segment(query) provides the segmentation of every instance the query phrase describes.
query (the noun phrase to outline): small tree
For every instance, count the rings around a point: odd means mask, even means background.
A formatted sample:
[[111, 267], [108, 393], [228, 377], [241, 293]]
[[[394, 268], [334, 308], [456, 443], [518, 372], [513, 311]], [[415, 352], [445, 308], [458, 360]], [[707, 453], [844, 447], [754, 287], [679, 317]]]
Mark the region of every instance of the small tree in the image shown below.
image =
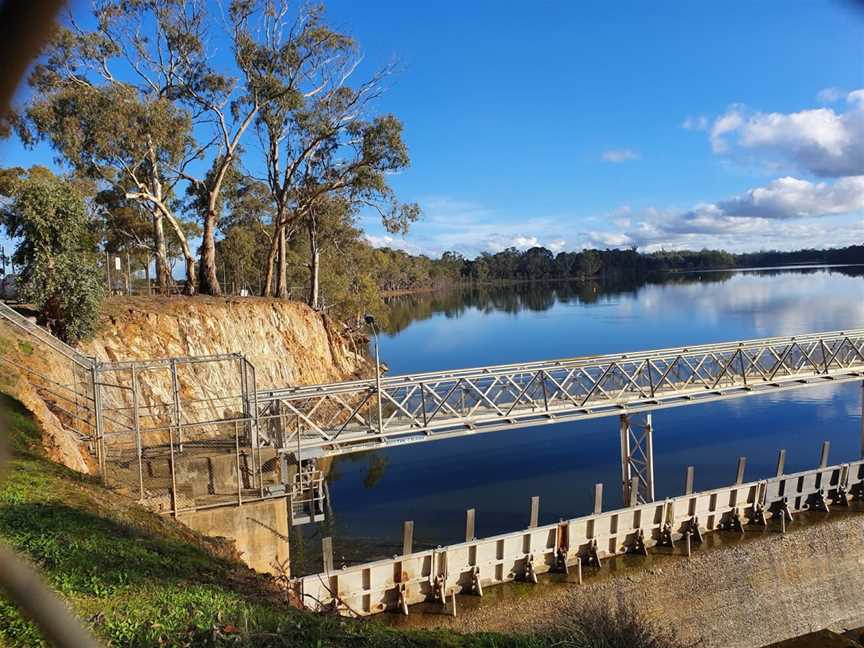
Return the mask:
[[99, 279], [94, 240], [89, 230], [85, 202], [74, 183], [54, 176], [48, 169], [34, 167], [29, 172], [7, 173], [0, 184], [0, 191], [9, 200], [0, 214], [8, 236], [20, 239], [13, 255], [13, 261], [21, 267], [19, 293], [22, 298], [33, 303], [39, 312], [41, 322], [48, 325], [56, 336], [71, 343], [90, 337], [94, 332], [103, 295], [102, 283]]

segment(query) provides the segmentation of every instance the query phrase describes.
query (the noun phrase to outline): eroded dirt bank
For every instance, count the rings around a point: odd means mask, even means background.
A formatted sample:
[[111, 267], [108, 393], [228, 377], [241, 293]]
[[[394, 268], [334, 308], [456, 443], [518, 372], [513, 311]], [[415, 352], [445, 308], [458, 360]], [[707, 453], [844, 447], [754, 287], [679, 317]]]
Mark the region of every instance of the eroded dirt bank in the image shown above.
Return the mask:
[[[369, 365], [340, 326], [302, 303], [260, 298], [113, 298], [104, 304], [100, 327], [94, 339], [79, 346], [81, 352], [105, 362], [236, 353], [244, 354], [255, 367], [258, 389], [341, 380], [362, 374]], [[86, 371], [75, 369], [71, 362], [52, 352], [47, 352], [17, 329], [0, 324], [1, 352], [19, 366], [3, 363], [3, 387], [33, 412], [44, 431], [44, 446], [51, 458], [81, 472], [94, 472], [92, 455], [63, 421], [65, 415], [61, 409], [76, 410], [78, 405], [63, 399], [71, 393], [61, 386], [80, 385], [87, 380]], [[183, 400], [198, 401], [213, 409], [214, 419], [222, 415], [218, 398], [240, 393], [240, 376], [235, 362], [201, 364], [185, 368], [181, 387]], [[172, 402], [170, 375], [167, 371], [152, 371], [139, 374], [141, 406]], [[120, 411], [131, 406], [129, 390], [104, 388], [101, 395], [106, 406]], [[128, 384], [129, 375], [119, 373], [104, 378], [104, 383]], [[54, 382], [41, 383], [34, 371]], [[45, 390], [46, 383], [55, 394]]]
[[106, 303], [99, 332], [93, 341], [81, 345], [82, 351], [105, 361], [160, 358], [174, 356], [205, 355], [236, 352], [244, 354], [256, 367], [258, 388], [275, 387], [340, 380], [363, 370], [364, 361], [348, 338], [341, 333], [340, 326], [300, 302], [261, 298], [199, 298], [115, 298]]
[[584, 584], [578, 585], [572, 572], [569, 577], [554, 575], [535, 585], [517, 583], [485, 590], [483, 599], [466, 595], [458, 598], [458, 618], [449, 617], [436, 605], [415, 606], [407, 619], [391, 613], [385, 618], [394, 624], [415, 627], [445, 626], [464, 631], [532, 632], [553, 626], [578, 608], [599, 600], [611, 605], [623, 604], [640, 610], [647, 618], [675, 631], [684, 644], [711, 647], [758, 647], [826, 627], [837, 631], [864, 626], [864, 507], [858, 502], [847, 512], [837, 508], [829, 514], [810, 513], [800, 516], [785, 535], [749, 527], [743, 538], [727, 532], [706, 534], [706, 546], [697, 548], [688, 560], [678, 548], [673, 555], [653, 550], [650, 557], [625, 556], [604, 563], [600, 573], [594, 574], [586, 567]]

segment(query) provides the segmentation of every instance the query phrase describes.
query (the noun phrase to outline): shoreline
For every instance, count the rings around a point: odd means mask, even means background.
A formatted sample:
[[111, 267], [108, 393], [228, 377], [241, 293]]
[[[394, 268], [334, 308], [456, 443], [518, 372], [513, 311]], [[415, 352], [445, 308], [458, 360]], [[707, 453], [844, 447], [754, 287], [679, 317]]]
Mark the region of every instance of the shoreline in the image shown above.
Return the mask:
[[824, 269], [864, 267], [864, 264], [853, 263], [837, 264], [797, 264], [757, 266], [705, 268], [691, 269], [666, 269], [647, 272], [630, 272], [623, 270], [616, 270], [608, 274], [577, 277], [562, 277], [511, 279], [503, 279], [491, 281], [468, 281], [442, 285], [380, 291], [381, 298], [387, 299], [415, 295], [487, 287], [504, 287], [529, 284], [572, 283], [597, 283], [605, 280], [629, 276], [644, 279], [674, 275], [705, 273], [739, 272], [744, 273], [766, 271], [798, 271]]

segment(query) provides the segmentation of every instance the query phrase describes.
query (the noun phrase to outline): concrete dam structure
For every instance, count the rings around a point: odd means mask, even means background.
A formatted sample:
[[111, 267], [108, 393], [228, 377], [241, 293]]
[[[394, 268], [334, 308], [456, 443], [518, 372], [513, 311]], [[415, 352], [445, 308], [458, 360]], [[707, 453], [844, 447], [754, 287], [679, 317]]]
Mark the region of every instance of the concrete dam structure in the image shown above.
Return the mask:
[[[411, 605], [433, 601], [449, 614], [457, 613], [459, 595], [480, 596], [491, 587], [512, 581], [535, 583], [543, 573], [560, 573], [579, 583], [618, 556], [662, 551], [689, 556], [715, 532], [739, 534], [755, 527], [782, 536], [804, 511], [859, 510], [864, 494], [864, 459], [832, 465], [826, 443], [814, 469], [785, 474], [782, 450], [773, 477], [744, 482], [745, 459], [739, 461], [735, 482], [723, 488], [694, 492], [692, 470], [682, 477], [683, 493], [670, 499], [656, 500], [654, 486], [654, 411], [864, 379], [864, 330], [840, 331], [459, 370], [285, 387], [260, 387], [256, 364], [241, 352], [100, 362], [60, 343], [5, 306], [0, 312], [5, 326], [28, 338], [69, 367], [64, 383], [30, 370], [28, 380], [63, 426], [86, 450], [86, 460], [109, 486], [204, 533], [232, 538], [245, 561], [258, 571], [284, 571], [289, 555], [288, 535], [291, 526], [324, 519], [327, 499], [324, 458], [369, 450], [570, 421], [615, 417], [620, 446], [622, 509], [603, 511], [601, 485], [596, 485], [594, 513], [539, 526], [540, 498], [526, 502], [527, 527], [489, 538], [474, 537], [474, 510], [467, 512], [464, 543], [414, 552], [412, 521], [405, 521], [402, 553], [390, 559], [341, 568], [334, 564], [332, 540], [324, 538], [322, 572], [293, 579], [293, 591], [310, 608], [361, 617], [392, 609], [410, 615]], [[218, 376], [219, 391], [202, 396], [201, 387]]]

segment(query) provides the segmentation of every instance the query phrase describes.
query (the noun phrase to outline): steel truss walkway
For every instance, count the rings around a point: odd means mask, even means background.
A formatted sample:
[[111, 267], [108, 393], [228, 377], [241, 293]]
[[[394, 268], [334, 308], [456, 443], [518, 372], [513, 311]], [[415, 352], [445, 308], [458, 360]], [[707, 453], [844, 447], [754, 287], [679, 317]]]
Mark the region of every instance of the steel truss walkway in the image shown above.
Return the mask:
[[[654, 501], [652, 411], [814, 386], [864, 380], [864, 329], [444, 371], [269, 390], [257, 389], [255, 367], [240, 354], [104, 363], [82, 356], [7, 307], [0, 307], [0, 318], [69, 366], [75, 385], [58, 385], [29, 371], [58, 416], [92, 444], [104, 479], [136, 489], [142, 500], [163, 498], [172, 513], [183, 508], [178, 500], [187, 497], [191, 507], [218, 506], [289, 494], [295, 499], [320, 504], [321, 493], [308, 493], [296, 475], [316, 476], [318, 458], [483, 433], [610, 416], [619, 416], [623, 500]], [[191, 398], [216, 374], [235, 377], [240, 394], [221, 383], [203, 397]], [[864, 392], [862, 388], [862, 455], [864, 459]], [[0, 353], [0, 360], [14, 364], [14, 358]], [[168, 469], [158, 463], [162, 455], [168, 457]]]
[[[262, 435], [284, 451], [306, 458], [347, 454], [367, 450], [517, 428], [611, 416], [621, 416], [622, 482], [626, 491], [634, 476], [640, 480], [640, 500], [653, 500], [653, 435], [650, 412], [655, 410], [864, 379], [864, 329], [852, 330], [644, 351], [406, 375], [257, 392], [258, 420]], [[645, 420], [636, 421], [633, 414], [645, 414]]]

